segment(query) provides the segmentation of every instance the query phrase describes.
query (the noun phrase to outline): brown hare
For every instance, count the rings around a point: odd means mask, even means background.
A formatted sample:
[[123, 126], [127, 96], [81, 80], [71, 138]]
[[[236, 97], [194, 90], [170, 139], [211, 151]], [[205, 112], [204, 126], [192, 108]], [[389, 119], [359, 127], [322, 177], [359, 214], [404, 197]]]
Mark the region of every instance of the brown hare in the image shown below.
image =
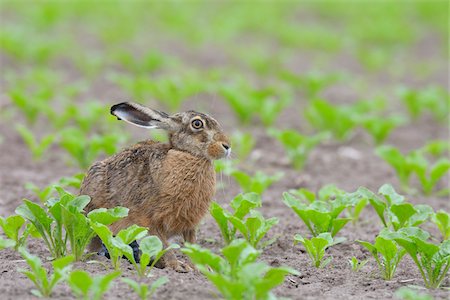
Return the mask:
[[[80, 194], [89, 195], [92, 199], [87, 207], [87, 211], [102, 207], [107, 208], [122, 206], [129, 208], [129, 216], [111, 225], [111, 229], [114, 233], [133, 224], [148, 227], [150, 233], [158, 236], [167, 248], [167, 240], [174, 235], [182, 235], [186, 242], [196, 243], [196, 227], [208, 210], [215, 191], [216, 177], [212, 160], [224, 158], [229, 155], [231, 150], [230, 140], [223, 132], [218, 122], [208, 115], [192, 111], [178, 113], [171, 115], [134, 103], [124, 102], [111, 107], [111, 113], [119, 119], [141, 127], [163, 129], [169, 133], [169, 143], [163, 143], [147, 140], [130, 147], [117, 154], [102, 161], [94, 163], [89, 169], [80, 189]], [[160, 264], [171, 267], [177, 271], [188, 271], [189, 266], [177, 260], [172, 250], [165, 254]], [[102, 242], [97, 236], [90, 245], [90, 251], [100, 251]]]

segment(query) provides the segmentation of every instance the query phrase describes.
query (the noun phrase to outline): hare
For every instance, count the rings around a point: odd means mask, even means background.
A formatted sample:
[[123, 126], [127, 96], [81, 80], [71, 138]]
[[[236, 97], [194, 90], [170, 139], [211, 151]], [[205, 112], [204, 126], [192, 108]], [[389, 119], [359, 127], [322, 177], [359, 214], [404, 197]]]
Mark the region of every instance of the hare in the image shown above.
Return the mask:
[[[111, 225], [111, 229], [114, 233], [133, 224], [148, 227], [149, 233], [158, 236], [167, 248], [168, 239], [175, 235], [182, 235], [185, 242], [196, 243], [196, 227], [207, 212], [215, 192], [216, 176], [212, 161], [229, 156], [231, 151], [230, 140], [223, 132], [218, 122], [208, 115], [192, 111], [188, 111], [169, 115], [163, 112], [148, 108], [136, 103], [124, 102], [111, 106], [111, 114], [122, 120], [140, 127], [163, 129], [169, 133], [169, 143], [163, 143], [147, 140], [130, 147], [115, 155], [93, 164], [89, 169], [80, 189], [80, 194], [89, 195], [92, 199], [87, 208], [87, 212], [100, 207], [108, 208], [123, 206], [129, 208], [129, 216]], [[191, 269], [188, 265], [177, 260], [171, 249], [163, 256], [161, 264], [182, 272]], [[100, 251], [102, 242], [97, 236], [90, 244], [90, 251]]]

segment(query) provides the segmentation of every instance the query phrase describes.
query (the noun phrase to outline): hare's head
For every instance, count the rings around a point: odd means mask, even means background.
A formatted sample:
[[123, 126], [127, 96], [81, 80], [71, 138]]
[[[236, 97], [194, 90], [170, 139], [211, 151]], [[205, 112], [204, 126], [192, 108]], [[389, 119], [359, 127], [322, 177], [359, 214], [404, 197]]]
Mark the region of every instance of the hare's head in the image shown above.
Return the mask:
[[173, 148], [190, 153], [196, 156], [201, 156], [211, 160], [223, 158], [231, 154], [231, 146], [229, 138], [223, 132], [218, 122], [211, 117], [205, 114], [192, 111], [177, 113], [173, 115], [169, 115], [163, 112], [145, 107], [136, 103], [125, 102], [111, 106], [111, 114], [115, 115], [117, 118], [138, 126], [148, 128], [165, 129], [169, 134], [169, 140]]

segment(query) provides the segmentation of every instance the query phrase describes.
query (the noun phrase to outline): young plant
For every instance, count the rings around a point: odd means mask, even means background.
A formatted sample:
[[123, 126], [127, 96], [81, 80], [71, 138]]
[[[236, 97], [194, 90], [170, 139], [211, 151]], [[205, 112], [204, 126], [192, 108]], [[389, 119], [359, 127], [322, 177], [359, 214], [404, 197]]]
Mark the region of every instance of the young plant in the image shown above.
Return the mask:
[[134, 98], [139, 99], [153, 98], [159, 101], [170, 111], [177, 111], [183, 102], [190, 97], [205, 91], [209, 88], [206, 86], [203, 78], [196, 73], [185, 73], [183, 74], [176, 74], [170, 77], [164, 76], [157, 78], [152, 78], [145, 75], [141, 75], [134, 77], [127, 75], [115, 75], [111, 77], [112, 80], [130, 93]]
[[362, 211], [368, 204], [368, 199], [364, 198], [358, 192], [352, 193], [348, 193], [340, 189], [334, 184], [327, 184], [318, 191], [317, 195], [313, 192], [305, 188], [301, 188], [296, 190], [289, 190], [290, 194], [296, 197], [304, 203], [306, 204], [310, 204], [317, 200], [326, 202], [334, 200], [338, 198], [343, 202], [348, 204], [346, 211], [346, 215], [350, 218], [353, 224], [357, 224], [356, 223]]
[[62, 177], [57, 183], [49, 185], [43, 188], [41, 188], [30, 182], [25, 184], [25, 188], [33, 192], [39, 199], [43, 204], [48, 200], [53, 197], [56, 192], [58, 188], [71, 187], [76, 189], [80, 189], [81, 183], [84, 177], [84, 173], [80, 173], [70, 177]]
[[313, 264], [317, 268], [323, 268], [331, 262], [332, 258], [331, 256], [324, 260], [323, 259], [325, 254], [325, 250], [330, 247], [341, 242], [345, 241], [345, 238], [337, 238], [334, 240], [330, 233], [326, 232], [325, 233], [321, 233], [316, 236], [311, 238], [312, 239], [307, 239], [297, 233], [294, 237], [294, 244], [301, 243], [303, 244]]
[[396, 148], [391, 146], [386, 145], [376, 148], [376, 154], [386, 161], [396, 171], [402, 190], [407, 191], [411, 189], [409, 183], [411, 175], [413, 174], [416, 157], [416, 154], [404, 155]]
[[308, 99], [315, 97], [322, 91], [329, 86], [340, 80], [343, 76], [341, 74], [325, 73], [316, 72], [316, 71], [303, 74], [297, 74], [287, 71], [283, 71], [280, 75], [281, 79], [289, 83], [294, 87], [304, 91]]
[[114, 236], [108, 227], [100, 223], [96, 222], [91, 222], [91, 227], [100, 238], [108, 251], [110, 257], [111, 263], [115, 270], [118, 270], [120, 267], [120, 259], [124, 256], [128, 258], [135, 266], [137, 270], [142, 270], [142, 265], [139, 269], [134, 258], [134, 252], [132, 248], [129, 244], [142, 238], [147, 235], [147, 229], [136, 225], [131, 226], [118, 232], [117, 236]]
[[444, 279], [447, 275], [450, 268], [450, 240], [446, 240], [437, 245], [429, 242], [427, 240], [430, 236], [427, 232], [415, 227], [408, 228], [403, 228], [395, 233], [391, 233], [389, 237], [394, 240], [408, 253], [415, 263], [418, 268], [423, 279], [426, 287], [432, 289], [439, 288]]
[[450, 237], [450, 214], [442, 210], [438, 211], [439, 212], [434, 213], [431, 219], [434, 224], [438, 227], [442, 235], [442, 239], [447, 241]]
[[70, 242], [70, 249], [76, 260], [82, 260], [85, 249], [95, 234], [90, 227], [90, 222], [99, 222], [108, 225], [128, 215], [128, 208], [117, 207], [112, 209], [97, 209], [90, 212], [86, 218], [83, 212], [83, 208], [89, 203], [90, 198], [84, 195], [76, 197], [57, 187], [61, 197], [47, 200], [47, 210], [36, 204], [26, 199], [23, 204], [16, 209], [16, 213], [21, 216], [32, 224], [43, 239], [47, 246], [53, 258], [57, 258], [65, 256], [68, 250], [67, 243]]
[[[438, 160], [438, 161], [431, 165], [423, 156], [419, 156], [414, 166], [414, 171], [418, 177], [421, 184], [423, 193], [426, 195], [432, 195], [433, 191], [442, 177], [450, 170], [450, 160], [446, 158], [442, 158]], [[443, 190], [436, 193], [440, 194], [448, 194], [448, 191]]]
[[[426, 144], [423, 148], [416, 150], [404, 155], [397, 149], [391, 146], [381, 146], [376, 149], [376, 153], [395, 169], [403, 190], [407, 191], [411, 191], [410, 180], [411, 175], [415, 173], [418, 177], [425, 195], [430, 195], [433, 191], [442, 177], [450, 170], [450, 160], [443, 158], [440, 159], [433, 164], [427, 159], [425, 155], [428, 148]], [[436, 192], [441, 194], [445, 193], [445, 190]]]
[[68, 127], [63, 130], [60, 134], [61, 134], [59, 145], [70, 154], [73, 159], [77, 162], [80, 168], [84, 169], [88, 168], [95, 159], [102, 153], [109, 155], [116, 153], [119, 145], [123, 140], [123, 135], [113, 134], [95, 135], [89, 138], [78, 128]]
[[403, 88], [399, 90], [399, 94], [401, 99], [404, 103], [408, 111], [413, 119], [417, 119], [427, 111], [431, 113], [438, 121], [443, 121], [447, 119], [449, 114], [450, 99], [448, 91], [441, 87], [435, 86], [431, 86], [420, 90], [416, 90], [408, 88]]
[[32, 154], [35, 161], [41, 159], [45, 151], [53, 144], [56, 139], [56, 134], [51, 134], [44, 136], [39, 142], [33, 133], [28, 129], [25, 126], [19, 125], [15, 128], [21, 136], [25, 143], [28, 147]]
[[[137, 271], [138, 275], [142, 277], [144, 276], [148, 277], [151, 271], [160, 258], [169, 250], [179, 248], [179, 245], [175, 244], [171, 244], [170, 246], [163, 250], [163, 245], [159, 238], [155, 236], [147, 236], [142, 239], [139, 244], [139, 249], [141, 253], [139, 261], [136, 261], [133, 254], [128, 251], [123, 253], [126, 258], [132, 263]], [[143, 287], [141, 285], [141, 290]], [[152, 287], [153, 290], [153, 284]]]
[[75, 270], [70, 273], [67, 280], [68, 284], [76, 296], [81, 299], [88, 300], [92, 299], [97, 300], [103, 299], [103, 295], [107, 292], [113, 280], [118, 277], [122, 273], [120, 271], [116, 271], [103, 275], [92, 277], [87, 272], [80, 270]]
[[214, 254], [209, 250], [193, 244], [187, 244], [181, 251], [188, 256], [198, 269], [198, 270], [204, 274], [219, 291], [225, 299], [273, 299], [272, 289], [283, 283], [285, 276], [289, 274], [300, 275], [296, 270], [286, 267], [273, 268], [262, 262], [255, 261], [261, 253], [255, 249], [242, 239], [237, 239], [232, 242], [226, 247], [221, 250], [223, 257]]
[[283, 175], [282, 173], [276, 173], [275, 175], [269, 176], [259, 171], [258, 171], [252, 176], [242, 171], [238, 170], [234, 170], [230, 175], [236, 180], [244, 193], [248, 193], [253, 192], [261, 195], [267, 188], [275, 182], [279, 181]]
[[303, 135], [294, 130], [285, 130], [281, 131], [273, 129], [269, 130], [269, 134], [277, 139], [283, 146], [288, 156], [291, 163], [295, 169], [299, 170], [303, 168], [306, 162], [310, 152], [320, 143], [325, 140], [329, 138], [329, 134], [325, 132], [310, 136]]
[[[6, 218], [0, 217], [0, 224], [6, 236], [14, 242], [13, 247], [17, 250], [24, 245], [26, 240], [29, 235], [36, 235], [35, 230], [32, 224], [25, 224], [25, 219], [18, 215], [13, 215]], [[26, 226], [21, 233], [21, 230], [24, 224]]]
[[351, 205], [347, 207], [346, 213], [349, 218], [351, 218], [352, 224], [354, 225], [356, 224], [363, 209], [368, 205], [369, 201], [367, 198], [363, 197], [360, 193], [356, 192], [354, 193], [346, 193], [341, 196], [345, 197], [350, 204]]
[[233, 152], [237, 154], [236, 155], [239, 160], [245, 160], [251, 152], [255, 145], [255, 140], [253, 136], [249, 133], [245, 133], [238, 131], [232, 135], [231, 140], [232, 138]]
[[246, 82], [241, 82], [240, 84], [236, 84], [225, 86], [220, 88], [219, 92], [230, 106], [242, 124], [249, 124], [255, 117], [259, 117], [260, 121], [267, 127], [272, 125], [276, 120], [281, 112], [291, 101], [291, 97], [286, 91], [275, 89], [271, 87], [267, 87], [260, 89], [256, 89], [252, 87]]
[[322, 233], [330, 233], [333, 238], [351, 219], [349, 218], [339, 218], [339, 216], [344, 209], [351, 205], [347, 200], [348, 199], [338, 197], [334, 200], [326, 201], [320, 200], [316, 200], [309, 204], [304, 204], [297, 198], [290, 194], [285, 192], [283, 195], [284, 200], [283, 201], [287, 206], [293, 209], [296, 214], [300, 217], [314, 237], [315, 237]]
[[387, 138], [390, 134], [392, 130], [401, 125], [406, 121], [400, 116], [392, 116], [380, 118], [379, 116], [366, 116], [368, 117], [363, 117], [358, 121], [364, 128], [372, 137], [376, 145], [381, 145]]
[[316, 130], [325, 131], [332, 133], [333, 137], [340, 141], [347, 140], [353, 132], [357, 124], [356, 117], [360, 115], [356, 112], [356, 107], [348, 106], [340, 106], [334, 105], [324, 100], [316, 99], [310, 102], [309, 106], [305, 111], [305, 117]]
[[398, 194], [391, 185], [386, 184], [379, 188], [378, 193], [383, 196], [384, 200], [379, 197], [369, 190], [363, 187], [358, 189], [357, 193], [361, 194], [364, 198], [368, 199], [385, 227], [396, 231], [404, 227], [417, 226], [427, 221], [433, 213], [433, 209], [427, 205], [417, 205], [415, 206], [410, 203], [405, 202], [404, 197]]
[[352, 271], [357, 272], [359, 271], [367, 264], [368, 260], [364, 260], [360, 261], [355, 257], [353, 256], [352, 258], [348, 260], [351, 267]]
[[49, 277], [48, 277], [46, 268], [42, 267], [42, 263], [39, 257], [33, 255], [27, 252], [24, 248], [20, 248], [19, 251], [23, 258], [25, 259], [31, 270], [19, 269], [19, 271], [27, 276], [34, 284], [37, 289], [30, 290], [32, 294], [38, 297], [49, 297], [51, 294], [55, 286], [60, 282], [65, 280], [71, 268], [70, 263], [74, 260], [73, 256], [66, 256], [53, 261], [52, 263], [53, 269], [53, 274]]
[[145, 300], [151, 298], [158, 288], [170, 281], [169, 280], [166, 276], [159, 278], [155, 281], [149, 286], [148, 284], [144, 283], [139, 283], [129, 278], [122, 278], [122, 281], [129, 285], [138, 295], [141, 300]]
[[384, 237], [382, 231], [379, 236], [376, 237], [374, 244], [364, 241], [357, 241], [368, 250], [375, 259], [377, 263], [378, 267], [383, 279], [387, 280], [391, 280], [394, 275], [398, 265], [406, 252], [402, 249], [392, 240], [385, 236]]
[[[261, 206], [261, 199], [259, 195], [255, 193], [249, 193], [245, 194], [241, 194], [234, 198], [230, 204], [234, 211], [234, 213], [230, 213], [215, 202], [213, 202], [210, 209], [210, 213], [216, 221], [226, 244], [230, 244], [235, 238], [237, 230], [239, 231], [253, 247], [257, 247], [262, 239], [272, 226], [278, 223], [278, 219], [276, 218], [265, 219], [262, 214], [255, 210], [254, 209]], [[262, 243], [262, 247], [266, 246], [274, 241], [269, 239], [269, 241]]]

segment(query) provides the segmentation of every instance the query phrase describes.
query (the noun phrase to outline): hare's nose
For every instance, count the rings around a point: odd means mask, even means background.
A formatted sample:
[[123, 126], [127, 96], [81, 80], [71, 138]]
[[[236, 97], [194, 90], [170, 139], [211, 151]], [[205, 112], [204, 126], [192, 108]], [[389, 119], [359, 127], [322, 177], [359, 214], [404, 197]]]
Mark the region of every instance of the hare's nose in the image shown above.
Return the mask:
[[225, 143], [222, 143], [222, 145], [226, 151], [227, 150], [231, 148], [230, 147], [229, 144]]

